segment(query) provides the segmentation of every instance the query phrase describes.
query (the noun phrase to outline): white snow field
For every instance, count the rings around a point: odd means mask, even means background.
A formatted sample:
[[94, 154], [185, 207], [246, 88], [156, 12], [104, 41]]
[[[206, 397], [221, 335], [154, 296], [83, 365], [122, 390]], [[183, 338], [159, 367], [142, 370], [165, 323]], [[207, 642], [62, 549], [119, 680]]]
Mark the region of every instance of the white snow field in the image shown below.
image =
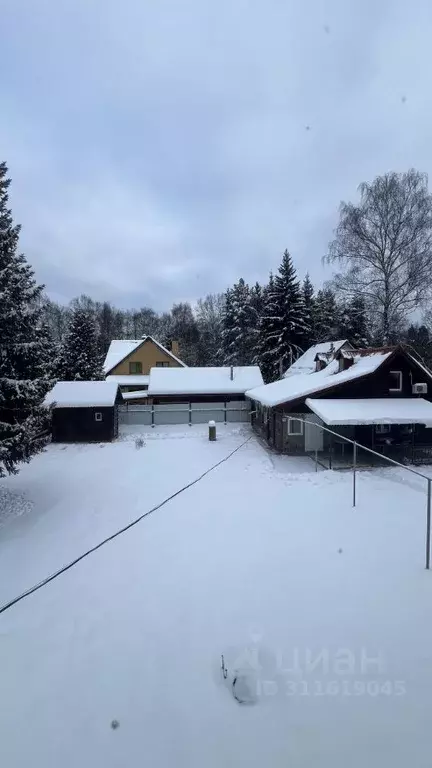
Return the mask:
[[[424, 570], [425, 497], [423, 480], [397, 469], [358, 473], [358, 507], [351, 508], [351, 474], [315, 470], [311, 460], [272, 456], [253, 437], [236, 454], [184, 493], [29, 597], [0, 615], [0, 766], [6, 768], [121, 768], [140, 766], [155, 768], [269, 767], [334, 768], [431, 768], [430, 695], [432, 688], [432, 573]], [[110, 445], [54, 445], [0, 485], [0, 600], [2, 604], [182, 487], [229, 453], [251, 434], [246, 427], [220, 427], [216, 444], [207, 441], [205, 428], [166, 427], [144, 434], [146, 445], [137, 449], [133, 433]], [[239, 704], [231, 693], [236, 691], [253, 701], [252, 705]], [[228, 670], [225, 682], [220, 667], [222, 653]]]

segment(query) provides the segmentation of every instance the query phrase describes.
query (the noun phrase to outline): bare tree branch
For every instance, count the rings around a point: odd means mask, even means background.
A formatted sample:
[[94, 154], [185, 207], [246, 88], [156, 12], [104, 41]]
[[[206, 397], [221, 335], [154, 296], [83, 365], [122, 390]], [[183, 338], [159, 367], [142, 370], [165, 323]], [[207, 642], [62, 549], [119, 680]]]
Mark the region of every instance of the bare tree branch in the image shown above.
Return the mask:
[[348, 296], [363, 296], [376, 326], [377, 337], [385, 344], [391, 340], [392, 325], [396, 325], [410, 312], [423, 305], [432, 294], [432, 197], [429, 193], [427, 176], [413, 169], [401, 174], [391, 173], [378, 177], [371, 183], [363, 183], [359, 186], [360, 200], [358, 205], [342, 202], [340, 208], [340, 218], [333, 240], [330, 244], [326, 260], [331, 263], [340, 263], [346, 270], [334, 277], [335, 289]]

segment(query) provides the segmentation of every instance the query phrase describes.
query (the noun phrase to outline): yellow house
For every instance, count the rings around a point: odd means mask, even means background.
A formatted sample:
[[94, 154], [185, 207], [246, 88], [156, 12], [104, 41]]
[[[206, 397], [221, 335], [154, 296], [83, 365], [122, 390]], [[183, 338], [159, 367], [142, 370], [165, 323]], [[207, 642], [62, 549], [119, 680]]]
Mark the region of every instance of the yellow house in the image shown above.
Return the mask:
[[151, 336], [146, 336], [138, 340], [112, 340], [104, 362], [104, 371], [107, 380], [116, 382], [120, 387], [122, 391], [146, 390], [148, 388], [150, 369], [154, 367], [187, 367], [178, 357], [178, 342], [172, 342], [171, 352]]

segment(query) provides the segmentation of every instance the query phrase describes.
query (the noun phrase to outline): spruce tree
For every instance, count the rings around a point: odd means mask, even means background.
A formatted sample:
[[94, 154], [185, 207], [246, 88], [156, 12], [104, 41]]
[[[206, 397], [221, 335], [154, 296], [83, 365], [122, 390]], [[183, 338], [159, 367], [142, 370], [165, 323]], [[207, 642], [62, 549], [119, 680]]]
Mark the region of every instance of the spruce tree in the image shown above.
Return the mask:
[[197, 353], [199, 337], [199, 330], [191, 306], [188, 302], [174, 304], [171, 311], [171, 319], [172, 317], [171, 329], [170, 346], [173, 340], [179, 342], [180, 356], [183, 362], [190, 366], [195, 366], [197, 363]]
[[93, 310], [80, 306], [75, 306], [72, 312], [63, 344], [60, 353], [58, 368], [58, 378], [65, 381], [84, 380], [99, 380], [104, 378], [102, 367], [102, 358], [99, 351], [97, 327]]
[[431, 369], [432, 363], [432, 337], [427, 325], [411, 324], [407, 329], [404, 340], [409, 351], [414, 353], [425, 365]]
[[274, 275], [270, 273], [268, 285], [263, 288], [262, 295], [262, 310], [260, 319], [258, 325], [258, 338], [256, 346], [256, 353], [253, 362], [259, 365], [265, 382], [268, 383], [277, 380], [280, 376], [280, 363], [275, 342], [275, 336], [279, 319], [277, 312], [277, 308], [274, 302], [274, 292], [275, 288]]
[[235, 336], [235, 313], [233, 295], [233, 289], [227, 289], [225, 295], [225, 299], [222, 317], [221, 348], [219, 357], [223, 362], [224, 365], [234, 364], [235, 345], [236, 341]]
[[220, 352], [222, 341], [222, 323], [225, 300], [223, 294], [208, 294], [204, 300], [199, 299], [197, 303], [197, 322], [199, 333], [199, 340], [197, 348], [197, 357], [198, 365], [203, 366], [216, 366], [221, 364]]
[[314, 343], [323, 342], [336, 339], [340, 333], [341, 320], [340, 316], [340, 312], [334, 292], [329, 288], [325, 288], [319, 290], [315, 299], [313, 313]]
[[308, 273], [307, 273], [303, 282], [302, 289], [304, 308], [304, 317], [306, 328], [307, 329], [304, 336], [304, 345], [305, 349], [309, 348], [314, 342], [314, 330], [313, 326], [314, 320], [314, 305], [315, 301], [314, 294], [314, 289]]
[[263, 311], [263, 288], [257, 281], [250, 291], [249, 310], [248, 352], [248, 361], [250, 365], [255, 363], [258, 351], [260, 330], [260, 323]]
[[268, 342], [273, 341], [275, 357], [280, 361], [281, 370], [285, 370], [304, 350], [310, 330], [305, 314], [304, 301], [295, 269], [289, 252], [285, 250], [280, 267], [274, 281], [274, 287], [269, 300], [272, 307], [271, 313], [274, 319], [274, 329]]
[[252, 315], [251, 298], [250, 290], [248, 284], [241, 278], [234, 286], [232, 292], [233, 316], [234, 321], [233, 328], [233, 341], [231, 349], [230, 362], [232, 364], [241, 366], [250, 364], [253, 356], [251, 336]]
[[45, 440], [41, 435], [48, 427], [48, 411], [42, 404], [45, 395], [52, 385], [48, 372], [41, 363], [46, 352], [44, 333], [42, 326], [42, 286], [36, 283], [33, 271], [23, 255], [18, 253], [18, 246], [20, 227], [14, 224], [8, 204], [8, 189], [11, 181], [7, 177], [7, 165], [0, 162], [0, 381], [0, 477], [18, 472], [17, 465], [21, 462], [28, 462], [33, 455], [42, 450]]
[[340, 316], [341, 320], [338, 335], [339, 337], [348, 339], [355, 347], [360, 348], [367, 347], [370, 343], [369, 326], [364, 298], [360, 296], [355, 296], [345, 304], [340, 312]]

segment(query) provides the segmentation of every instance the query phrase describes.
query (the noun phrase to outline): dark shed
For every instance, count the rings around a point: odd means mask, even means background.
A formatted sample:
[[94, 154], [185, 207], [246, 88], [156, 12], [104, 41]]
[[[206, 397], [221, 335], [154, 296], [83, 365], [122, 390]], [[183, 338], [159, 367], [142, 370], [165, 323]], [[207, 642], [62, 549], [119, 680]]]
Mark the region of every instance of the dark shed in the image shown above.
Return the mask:
[[122, 396], [118, 386], [115, 382], [101, 381], [74, 381], [70, 382], [58, 382], [46, 397], [45, 404], [52, 408], [52, 442], [93, 442], [112, 441], [118, 434], [118, 404], [122, 402]]

